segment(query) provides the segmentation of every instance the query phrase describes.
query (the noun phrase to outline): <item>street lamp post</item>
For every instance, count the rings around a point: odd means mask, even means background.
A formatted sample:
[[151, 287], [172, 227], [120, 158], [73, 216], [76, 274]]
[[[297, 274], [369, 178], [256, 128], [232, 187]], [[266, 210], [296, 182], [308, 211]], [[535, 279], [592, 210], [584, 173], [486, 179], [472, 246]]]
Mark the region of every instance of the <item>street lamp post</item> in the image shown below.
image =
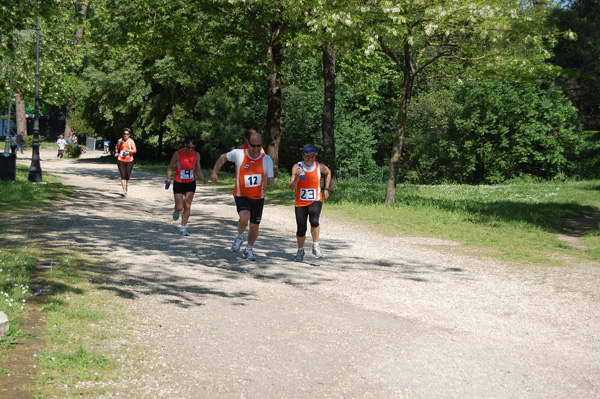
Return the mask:
[[3, 153], [0, 153], [0, 181], [16, 181], [16, 152], [10, 152], [10, 130], [11, 118], [12, 92], [13, 64], [11, 59], [10, 81], [9, 94], [7, 122], [5, 145], [5, 149]]
[[29, 181], [34, 182], [42, 182], [42, 171], [40, 162], [39, 149], [40, 145], [39, 140], [39, 52], [40, 22], [39, 10], [40, 0], [37, 0], [37, 7], [38, 13], [36, 31], [36, 61], [35, 84], [35, 116], [33, 126], [33, 132], [32, 155], [31, 165], [29, 171]]
[[9, 82], [9, 96], [8, 103], [7, 124], [5, 140], [5, 148], [4, 153], [9, 155], [10, 151], [10, 130], [11, 116], [12, 94], [13, 69], [13, 61], [11, 58], [11, 64]]

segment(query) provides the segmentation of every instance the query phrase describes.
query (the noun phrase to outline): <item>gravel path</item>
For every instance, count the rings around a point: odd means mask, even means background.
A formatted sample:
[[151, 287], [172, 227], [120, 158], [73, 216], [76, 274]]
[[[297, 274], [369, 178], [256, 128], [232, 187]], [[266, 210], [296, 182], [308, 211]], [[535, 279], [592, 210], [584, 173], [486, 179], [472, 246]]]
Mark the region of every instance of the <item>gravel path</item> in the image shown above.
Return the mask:
[[[117, 166], [55, 159], [55, 150], [42, 150], [42, 171], [59, 177], [76, 190], [74, 197], [47, 216], [55, 227], [49, 236], [104, 256], [118, 271], [110, 288], [125, 298], [140, 327], [135, 337], [149, 349], [149, 362], [155, 362], [157, 372], [121, 382], [138, 397], [191, 398], [600, 398], [600, 265], [574, 265], [569, 268], [516, 266], [450, 254], [444, 248], [459, 243], [415, 237], [386, 237], [329, 217], [325, 203], [321, 224], [321, 245], [326, 257], [318, 261], [308, 252], [304, 264], [295, 263], [295, 226], [292, 208], [267, 204], [256, 249], [257, 262], [247, 262], [231, 250], [237, 218], [230, 190], [212, 185], [199, 186], [188, 225], [190, 237], [181, 237], [172, 218], [172, 192], [164, 190], [162, 177], [134, 170], [128, 198], [120, 198]], [[119, 394], [123, 386], [106, 397], [132, 397]], [[100, 156], [89, 152], [84, 157]]]

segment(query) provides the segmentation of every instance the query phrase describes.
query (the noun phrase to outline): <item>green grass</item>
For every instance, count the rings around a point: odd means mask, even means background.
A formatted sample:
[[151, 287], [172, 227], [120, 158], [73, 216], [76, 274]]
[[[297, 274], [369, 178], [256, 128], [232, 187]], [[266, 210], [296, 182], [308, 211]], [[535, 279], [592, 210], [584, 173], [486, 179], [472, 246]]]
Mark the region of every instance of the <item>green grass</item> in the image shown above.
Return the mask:
[[64, 198], [69, 195], [72, 191], [61, 184], [58, 179], [52, 177], [46, 174], [43, 175], [43, 179], [46, 184], [33, 184], [29, 182], [29, 168], [21, 165], [17, 165], [16, 177], [15, 181], [0, 181], [0, 216], [9, 214], [20, 213], [24, 213], [38, 209], [45, 206], [48, 201]]
[[[29, 283], [35, 271], [36, 264], [42, 250], [31, 242], [28, 242], [28, 236], [34, 233], [30, 231], [24, 232], [15, 225], [1, 225], [3, 233], [0, 237], [0, 310], [9, 316], [10, 328], [6, 335], [0, 342], [0, 349], [8, 347], [23, 338], [20, 328], [29, 293]], [[0, 182], [0, 218], [4, 219], [10, 215], [27, 213], [47, 206], [51, 201], [61, 198], [65, 198], [70, 192], [55, 179], [48, 177], [48, 184], [33, 184], [28, 181], [29, 172], [28, 168], [18, 165], [15, 181], [8, 182], [4, 181]]]
[[[111, 381], [119, 381], [125, 373], [136, 373], [134, 367], [143, 367], [135, 360], [144, 358], [137, 353], [140, 349], [134, 345], [120, 345], [118, 350], [114, 350], [115, 341], [126, 340], [131, 328], [127, 317], [123, 313], [121, 300], [111, 292], [99, 289], [99, 284], [107, 272], [103, 267], [71, 248], [48, 247], [38, 236], [44, 231], [21, 227], [18, 223], [10, 223], [6, 218], [52, 207], [54, 201], [68, 196], [71, 192], [49, 175], [44, 175], [45, 184], [33, 184], [28, 181], [28, 168], [18, 166], [16, 182], [0, 182], [0, 228], [3, 233], [0, 237], [0, 310], [9, 316], [10, 328], [6, 335], [0, 339], [0, 374], [12, 374], [11, 364], [6, 361], [10, 352], [24, 346], [32, 336], [22, 329], [26, 320], [32, 317], [33, 311], [41, 308], [45, 316], [45, 346], [36, 356], [38, 379], [35, 383], [39, 398], [94, 397], [106, 390]], [[36, 272], [37, 261], [41, 259], [55, 259], [54, 267], [44, 273], [41, 283]], [[129, 359], [126, 366], [117, 366], [116, 356]], [[43, 294], [35, 297], [33, 291], [43, 286]], [[35, 277], [35, 288], [30, 286]]]
[[391, 206], [384, 206], [385, 188], [383, 184], [341, 181], [337, 189], [328, 202], [326, 211], [348, 218], [358, 220], [379, 231], [394, 235], [432, 237], [453, 240], [463, 243], [468, 252], [508, 261], [553, 265], [565, 265], [574, 260], [600, 260], [600, 242], [598, 225], [587, 232], [581, 241], [591, 249], [584, 251], [574, 248], [559, 240], [557, 234], [567, 232], [566, 218], [579, 218], [590, 214], [600, 207], [600, 180], [586, 181], [546, 182], [519, 181], [495, 186], [442, 185], [434, 186], [398, 185], [395, 203]]

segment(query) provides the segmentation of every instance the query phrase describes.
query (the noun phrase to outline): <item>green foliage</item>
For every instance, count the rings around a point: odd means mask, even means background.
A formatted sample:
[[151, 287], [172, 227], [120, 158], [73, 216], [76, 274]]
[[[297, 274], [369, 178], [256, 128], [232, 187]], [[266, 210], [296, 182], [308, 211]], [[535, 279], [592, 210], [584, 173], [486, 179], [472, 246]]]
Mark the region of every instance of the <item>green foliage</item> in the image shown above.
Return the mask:
[[322, 67], [320, 61], [315, 54], [309, 55], [298, 52], [291, 55], [297, 61], [286, 65], [286, 84], [283, 89], [283, 107], [282, 128], [283, 132], [281, 140], [279, 153], [281, 169], [289, 172], [293, 164], [301, 160], [300, 155], [303, 146], [310, 143], [315, 144], [317, 148], [322, 149], [321, 115], [323, 110], [323, 87], [320, 77]]
[[69, 120], [69, 124], [72, 130], [80, 134], [91, 136], [95, 133], [94, 129], [88, 124], [87, 120], [80, 117], [76, 115], [71, 115]]
[[576, 161], [572, 164], [575, 169], [576, 167], [577, 175], [584, 178], [595, 178], [600, 176], [600, 132], [596, 131], [585, 131], [581, 133], [582, 139], [578, 146], [572, 154]]
[[373, 158], [376, 148], [376, 141], [372, 127], [367, 121], [363, 121], [356, 113], [347, 113], [337, 115], [336, 140], [337, 150], [336, 148], [337, 161], [340, 172], [340, 176], [344, 176], [348, 177], [352, 176], [357, 177], [360, 175], [371, 175], [376, 174], [379, 170]]
[[403, 177], [408, 181], [426, 183], [432, 182], [497, 183], [523, 175], [528, 175], [549, 178], [571, 175], [575, 172], [576, 150], [582, 139], [576, 133], [576, 111], [557, 87], [531, 83], [511, 84], [490, 80], [482, 82], [460, 84], [445, 92], [446, 100], [433, 104], [430, 97], [424, 97], [415, 110], [428, 109], [422, 116], [413, 115], [411, 128], [415, 130], [407, 145], [407, 159], [403, 166]]
[[[239, 91], [234, 92], [221, 87], [210, 88], [203, 97], [198, 98], [194, 109], [195, 113], [181, 123], [184, 129], [188, 126], [194, 128], [201, 138], [203, 149], [214, 160], [223, 153], [237, 147], [245, 141], [244, 128], [248, 121], [256, 120], [260, 114], [260, 101], [258, 93], [259, 87], [248, 85], [246, 93]], [[260, 131], [260, 127], [253, 123], [248, 123], [256, 128]]]
[[73, 158], [79, 158], [81, 155], [83, 151], [83, 146], [81, 146], [77, 144], [70, 144], [66, 146], [65, 151], [68, 157]]
[[579, 117], [586, 130], [600, 130], [600, 118], [598, 114], [598, 104], [600, 104], [600, 72], [598, 68], [598, 61], [600, 57], [600, 5], [597, 1], [581, 0], [569, 1], [568, 8], [558, 7], [553, 9], [549, 19], [559, 30], [567, 32], [559, 38], [551, 62], [565, 69], [558, 80], [559, 83], [573, 103], [579, 110]]

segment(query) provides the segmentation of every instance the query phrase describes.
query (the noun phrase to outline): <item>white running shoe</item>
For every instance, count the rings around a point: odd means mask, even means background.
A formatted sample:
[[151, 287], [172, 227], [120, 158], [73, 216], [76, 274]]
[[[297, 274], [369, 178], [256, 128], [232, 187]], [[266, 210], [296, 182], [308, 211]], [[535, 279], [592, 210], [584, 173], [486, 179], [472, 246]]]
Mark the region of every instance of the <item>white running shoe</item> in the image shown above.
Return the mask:
[[238, 235], [234, 242], [232, 246], [232, 251], [235, 252], [239, 251], [240, 248], [245, 238], [246, 237], [242, 234], [243, 235]]
[[123, 197], [125, 197], [127, 195], [127, 191], [125, 190], [124, 189], [120, 195]]
[[304, 248], [299, 248], [296, 255], [294, 260], [297, 262], [303, 262], [303, 257], [304, 259], [305, 252]]
[[317, 258], [321, 258], [324, 256], [321, 250], [319, 245], [317, 244], [313, 244], [312, 250], [312, 254]]
[[181, 234], [184, 236], [189, 236], [189, 234], [187, 230], [187, 227], [182, 225], [179, 229]]
[[174, 221], [177, 221], [179, 218], [181, 213], [175, 210], [174, 209], [172, 216]]
[[250, 247], [246, 247], [243, 253], [243, 257], [248, 260], [253, 261], [255, 261], [255, 259], [252, 248]]

